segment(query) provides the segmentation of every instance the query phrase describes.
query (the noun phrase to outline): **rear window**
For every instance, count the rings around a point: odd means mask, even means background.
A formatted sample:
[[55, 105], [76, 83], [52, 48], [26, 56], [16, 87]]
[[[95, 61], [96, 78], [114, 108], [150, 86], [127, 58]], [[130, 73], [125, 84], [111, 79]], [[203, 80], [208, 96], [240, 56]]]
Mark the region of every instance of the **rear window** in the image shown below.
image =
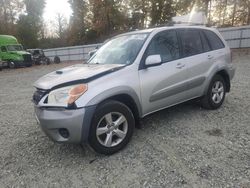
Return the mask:
[[206, 30], [202, 31], [205, 33], [206, 38], [207, 38], [212, 49], [213, 50], [215, 50], [220, 49], [225, 47], [223, 43], [219, 37], [214, 32]]
[[186, 29], [188, 30], [180, 30], [179, 32], [182, 44], [183, 52], [184, 57], [186, 57], [198, 54], [203, 53], [203, 48], [200, 37], [199, 30], [192, 30]]

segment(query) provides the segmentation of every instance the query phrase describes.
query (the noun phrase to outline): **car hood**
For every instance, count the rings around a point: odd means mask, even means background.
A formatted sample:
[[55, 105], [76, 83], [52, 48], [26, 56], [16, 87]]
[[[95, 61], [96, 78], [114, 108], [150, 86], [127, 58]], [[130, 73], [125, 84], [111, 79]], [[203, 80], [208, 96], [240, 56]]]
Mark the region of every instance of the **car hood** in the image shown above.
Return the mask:
[[45, 90], [49, 90], [55, 88], [64, 87], [62, 86], [77, 84], [77, 82], [82, 83], [80, 82], [85, 83], [89, 81], [120, 69], [126, 65], [112, 64], [107, 64], [103, 65], [99, 64], [78, 64], [76, 65], [70, 66], [53, 72], [46, 75], [42, 77], [38, 80], [35, 82], [34, 87]]

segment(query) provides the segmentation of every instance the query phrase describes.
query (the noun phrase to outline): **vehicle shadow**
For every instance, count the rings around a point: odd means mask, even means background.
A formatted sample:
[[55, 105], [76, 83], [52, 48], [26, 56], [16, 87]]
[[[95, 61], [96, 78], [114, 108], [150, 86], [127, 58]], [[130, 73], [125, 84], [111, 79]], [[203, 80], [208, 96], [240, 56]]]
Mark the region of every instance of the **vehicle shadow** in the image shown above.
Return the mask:
[[151, 127], [153, 122], [153, 124], [157, 124], [157, 123], [161, 125], [161, 122], [166, 122], [181, 118], [190, 114], [203, 110], [197, 101], [193, 100], [187, 102], [161, 110], [151, 114], [145, 117], [141, 120], [141, 125], [140, 127], [144, 129], [150, 128], [150, 125]]
[[[48, 156], [50, 156], [50, 161], [54, 161], [54, 163], [60, 162], [62, 164], [67, 164], [70, 158], [73, 161], [71, 165], [76, 165], [80, 163], [90, 164], [98, 160], [106, 159], [110, 156], [101, 155], [96, 153], [86, 145], [61, 144], [58, 144], [50, 141], [44, 134], [40, 140], [36, 140], [37, 144], [41, 146], [40, 151], [40, 155], [44, 155], [41, 158]], [[142, 137], [148, 134], [155, 134], [151, 131], [158, 132], [163, 128], [167, 128], [170, 133], [173, 125], [167, 122], [178, 121], [181, 117], [182, 119], [184, 114], [187, 115], [194, 113], [201, 110], [200, 106], [193, 101], [190, 101], [185, 103], [172, 107], [159, 111], [147, 116], [141, 120], [141, 129], [135, 129], [135, 135], [132, 140], [135, 144], [138, 135]], [[127, 146], [125, 149], [112, 156], [118, 155], [122, 155], [126, 150]], [[132, 143], [129, 147], [129, 150], [133, 150], [133, 146]], [[177, 127], [177, 129], [181, 129], [184, 127]], [[43, 144], [40, 143], [43, 142]]]

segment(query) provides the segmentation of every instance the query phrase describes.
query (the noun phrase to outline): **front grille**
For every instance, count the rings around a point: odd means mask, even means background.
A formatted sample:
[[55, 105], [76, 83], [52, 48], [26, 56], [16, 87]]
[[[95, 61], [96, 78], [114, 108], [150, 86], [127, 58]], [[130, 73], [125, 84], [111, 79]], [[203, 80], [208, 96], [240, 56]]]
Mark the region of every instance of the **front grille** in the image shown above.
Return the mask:
[[38, 89], [38, 91], [37, 89], [33, 95], [33, 102], [37, 105], [44, 96], [46, 95], [47, 91]]
[[23, 56], [24, 62], [32, 62], [32, 59], [30, 54], [24, 54]]

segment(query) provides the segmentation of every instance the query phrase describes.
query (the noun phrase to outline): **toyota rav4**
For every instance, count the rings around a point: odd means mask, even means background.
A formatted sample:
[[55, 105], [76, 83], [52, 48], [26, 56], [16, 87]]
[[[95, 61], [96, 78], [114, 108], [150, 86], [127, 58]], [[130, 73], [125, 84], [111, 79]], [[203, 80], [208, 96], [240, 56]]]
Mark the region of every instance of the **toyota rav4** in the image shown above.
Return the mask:
[[139, 120], [149, 114], [189, 100], [198, 98], [205, 109], [219, 109], [231, 87], [230, 81], [233, 77], [235, 72], [231, 59], [230, 49], [222, 37], [216, 29], [198, 26], [175, 26], [173, 27], [164, 27], [130, 32], [116, 36], [104, 44], [89, 60], [86, 64], [75, 65], [47, 74], [34, 83], [36, 90], [33, 96], [36, 118], [42, 129], [53, 141], [64, 143], [82, 143], [90, 145], [96, 152], [104, 154], [112, 154], [120, 150], [128, 143]]

